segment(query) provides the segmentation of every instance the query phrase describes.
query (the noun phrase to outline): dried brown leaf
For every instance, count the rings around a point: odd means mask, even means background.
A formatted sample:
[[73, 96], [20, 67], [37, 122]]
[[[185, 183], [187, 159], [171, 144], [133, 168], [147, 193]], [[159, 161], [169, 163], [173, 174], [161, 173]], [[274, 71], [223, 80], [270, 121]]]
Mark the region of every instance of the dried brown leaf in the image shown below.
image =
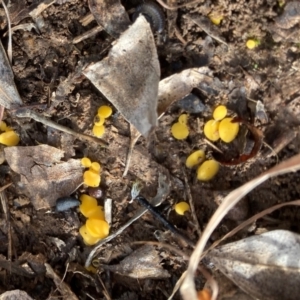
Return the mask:
[[10, 290], [12, 291], [8, 291], [0, 295], [0, 300], [15, 300], [19, 299], [26, 300], [33, 300], [25, 291], [19, 290]]
[[270, 178], [290, 172], [297, 172], [300, 168], [300, 154], [299, 154], [283, 162], [267, 171], [263, 173], [259, 176], [233, 191], [225, 198], [223, 203], [219, 207], [211, 218], [200, 239], [197, 244], [191, 257], [186, 275], [180, 290], [185, 300], [196, 300], [197, 298], [194, 281], [193, 277], [199, 263], [205, 246], [209, 238], [212, 233], [228, 212], [237, 202], [252, 190], [259, 185], [265, 181]]
[[66, 162], [61, 162], [60, 159], [65, 155], [63, 151], [47, 145], [38, 145], [40, 146], [17, 147], [9, 147], [5, 148], [5, 156], [8, 163], [14, 172], [20, 174], [22, 183], [27, 191], [35, 209], [48, 209], [55, 205], [57, 199], [64, 196], [70, 195], [82, 181], [82, 167], [79, 160], [70, 159]]
[[143, 16], [141, 15], [131, 27], [123, 33], [111, 50], [107, 58], [95, 64], [89, 66], [82, 72], [118, 110], [125, 118], [130, 123], [142, 134], [146, 136], [149, 132], [157, 124], [157, 114], [156, 110], [157, 104], [158, 87], [160, 75], [160, 69], [153, 35], [149, 24]]
[[284, 230], [275, 230], [260, 235], [254, 236], [235, 242], [220, 247], [211, 251], [208, 256], [211, 262], [225, 275], [243, 290], [255, 298], [267, 300], [279, 300], [284, 299], [295, 300], [299, 298], [300, 288], [299, 282], [300, 278], [300, 235]]

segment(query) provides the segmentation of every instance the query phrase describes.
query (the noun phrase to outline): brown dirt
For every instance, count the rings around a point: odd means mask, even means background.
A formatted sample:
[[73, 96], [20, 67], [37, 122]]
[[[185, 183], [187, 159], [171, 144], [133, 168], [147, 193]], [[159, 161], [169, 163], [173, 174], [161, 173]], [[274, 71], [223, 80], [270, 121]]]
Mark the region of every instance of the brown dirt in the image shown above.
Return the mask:
[[[212, 148], [204, 142], [203, 123], [210, 118], [213, 107], [218, 103], [228, 104], [234, 113], [241, 113], [244, 118], [250, 118], [264, 134], [264, 141], [276, 150], [279, 143], [283, 145], [278, 154], [278, 160], [282, 161], [298, 153], [300, 145], [299, 131], [299, 59], [300, 53], [298, 41], [286, 40], [275, 43], [270, 33], [276, 24], [276, 19], [284, 11], [276, 1], [259, 0], [241, 1], [218, 0], [179, 9], [176, 23], [187, 44], [183, 45], [174, 35], [170, 36], [166, 30], [162, 36], [157, 36], [159, 56], [163, 78], [187, 68], [205, 66], [212, 70], [217, 84], [210, 89], [201, 87], [193, 91], [206, 106], [206, 111], [199, 113], [191, 113], [188, 122], [191, 135], [184, 141], [175, 140], [170, 133], [170, 128], [183, 110], [175, 103], [161, 119], [150, 142], [140, 137], [136, 149], [141, 155], [139, 160], [134, 158], [129, 174], [123, 179], [125, 151], [129, 141], [129, 126], [117, 111], [107, 122], [105, 140], [114, 145], [107, 149], [71, 138], [65, 134], [57, 133], [34, 121], [15, 119], [9, 110], [5, 112], [4, 120], [20, 134], [22, 146], [49, 144], [65, 151], [65, 158], [81, 158], [85, 156], [101, 163], [102, 169], [101, 187], [103, 195], [99, 202], [108, 197], [113, 199], [113, 232], [128, 220], [140, 206], [136, 203], [128, 204], [132, 182], [138, 177], [144, 181], [145, 187], [143, 194], [148, 197], [156, 195], [158, 167], [163, 166], [178, 182], [178, 187], [174, 179], [171, 191], [160, 210], [171, 222], [196, 241], [197, 237], [190, 224], [191, 217], [181, 218], [175, 215], [171, 205], [181, 200], [187, 200], [187, 195], [181, 184], [184, 180], [181, 163], [193, 149], [203, 148], [210, 155]], [[40, 33], [18, 30], [13, 35], [13, 69], [18, 90], [25, 105], [38, 104], [47, 104], [51, 95], [63, 80], [75, 74], [78, 64], [104, 59], [114, 40], [104, 31], [75, 45], [71, 44], [73, 38], [96, 25], [95, 20], [85, 28], [78, 21], [89, 12], [87, 1], [71, 0], [61, 4], [53, 4], [42, 14], [45, 24]], [[69, 260], [78, 268], [83, 265], [89, 248], [84, 245], [77, 231], [85, 219], [78, 212], [56, 213], [35, 210], [18, 185], [18, 177], [5, 163], [0, 166], [0, 180], [1, 186], [9, 182], [15, 183], [6, 190], [12, 226], [13, 261], [20, 261], [25, 252], [34, 256], [30, 261], [37, 260], [36, 254], [44, 257], [40, 260], [49, 262], [62, 278]], [[217, 176], [210, 182], [204, 183], [195, 180], [195, 171], [186, 170], [200, 225], [203, 229], [218, 205], [214, 200], [216, 196], [240, 186], [276, 164], [276, 157], [271, 155], [268, 147], [263, 145], [258, 155], [243, 164], [221, 168]], [[78, 75], [63, 96], [41, 113], [59, 123], [84, 133], [91, 134], [92, 122], [98, 107], [107, 102], [89, 81]], [[164, 266], [171, 274], [171, 279], [137, 280], [105, 271], [99, 274], [113, 299], [165, 299], [186, 267], [186, 262], [165, 250], [161, 250]], [[275, 204], [300, 199], [300, 181], [298, 172], [270, 180], [260, 186], [248, 195], [246, 204], [231, 219], [227, 218], [213, 235], [212, 240], [220, 237], [235, 227], [238, 221]], [[130, 242], [144, 240], [156, 240], [153, 234], [155, 230], [165, 231], [164, 227], [148, 212], [119, 236], [103, 247], [100, 257], [108, 264], [117, 263], [135, 248]], [[22, 274], [1, 271], [0, 292], [15, 289], [26, 290], [34, 299], [44, 299], [60, 296], [52, 280], [46, 277], [43, 272], [34, 274], [29, 282]], [[105, 299], [99, 279], [76, 274], [72, 270], [66, 274], [65, 281], [80, 299], [89, 299], [88, 294], [97, 299]], [[207, 15], [212, 11], [221, 13], [225, 18], [217, 29], [229, 47], [213, 39], [208, 50], [201, 46], [207, 34], [189, 18], [194, 14]], [[256, 228], [285, 228], [299, 233], [300, 210], [286, 208], [271, 214], [272, 219], [257, 222]], [[2, 212], [0, 227], [0, 253], [7, 257], [7, 223]], [[264, 104], [268, 122], [262, 122], [253, 117], [253, 102], [248, 99], [259, 100]], [[247, 49], [245, 45], [248, 38], [257, 38], [261, 44], [254, 50]], [[246, 141], [242, 137], [235, 142], [234, 148], [223, 148], [227, 151], [234, 151]], [[127, 10], [137, 5], [137, 0], [127, 1], [123, 3]], [[81, 187], [73, 194], [77, 196], [84, 192], [85, 188]], [[242, 87], [247, 95], [248, 101], [240, 94]], [[198, 289], [204, 282], [199, 275]], [[250, 109], [243, 109], [243, 99]], [[1, 28], [5, 28], [5, 20], [3, 16]], [[175, 246], [177, 242], [166, 240]], [[186, 251], [184, 245], [177, 246]], [[148, 163], [150, 168], [141, 167]], [[220, 147], [225, 147], [220, 143], [215, 144]]]

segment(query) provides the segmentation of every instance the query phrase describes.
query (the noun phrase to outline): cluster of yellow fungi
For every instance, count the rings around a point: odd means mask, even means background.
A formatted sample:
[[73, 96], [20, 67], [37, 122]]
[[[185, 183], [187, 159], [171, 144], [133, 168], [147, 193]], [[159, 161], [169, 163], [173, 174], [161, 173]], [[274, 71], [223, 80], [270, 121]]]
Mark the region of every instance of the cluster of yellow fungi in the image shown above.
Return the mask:
[[171, 132], [174, 138], [180, 140], [186, 139], [188, 137], [189, 133], [189, 129], [187, 125], [188, 117], [188, 115], [186, 114], [181, 114], [178, 119], [178, 122], [174, 123], [171, 128]]
[[107, 119], [112, 113], [112, 108], [108, 106], [104, 105], [99, 107], [97, 114], [94, 121], [94, 125], [92, 130], [94, 135], [99, 138], [103, 136], [105, 132], [105, 128], [104, 123], [106, 118]]
[[0, 135], [0, 143], [7, 146], [17, 146], [20, 140], [19, 135], [10, 127], [3, 121], [1, 121], [0, 124], [0, 132], [2, 132]]
[[108, 236], [109, 232], [109, 224], [106, 222], [103, 207], [99, 206], [96, 199], [85, 194], [82, 194], [80, 198], [81, 204], [79, 208], [81, 213], [87, 218], [86, 223], [80, 227], [79, 232], [82, 237], [85, 244], [90, 246], [95, 244], [102, 239]]
[[81, 164], [86, 168], [88, 168], [89, 169], [85, 171], [83, 175], [83, 183], [90, 187], [98, 187], [100, 184], [101, 179], [100, 175], [101, 167], [99, 163], [97, 162], [91, 162], [90, 158], [84, 157], [81, 160]]

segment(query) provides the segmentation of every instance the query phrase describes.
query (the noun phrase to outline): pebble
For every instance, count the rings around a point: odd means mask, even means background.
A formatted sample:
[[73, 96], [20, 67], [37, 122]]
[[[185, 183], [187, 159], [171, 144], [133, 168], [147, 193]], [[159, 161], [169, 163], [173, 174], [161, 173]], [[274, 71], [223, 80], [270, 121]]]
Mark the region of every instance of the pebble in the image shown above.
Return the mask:
[[56, 211], [59, 212], [63, 212], [75, 207], [78, 207], [81, 203], [78, 199], [71, 197], [61, 197], [63, 198], [59, 198], [56, 202]]
[[207, 109], [205, 105], [202, 102], [196, 95], [191, 93], [192, 94], [189, 94], [177, 102], [177, 106], [184, 110], [185, 112], [192, 113], [199, 113], [204, 111]]

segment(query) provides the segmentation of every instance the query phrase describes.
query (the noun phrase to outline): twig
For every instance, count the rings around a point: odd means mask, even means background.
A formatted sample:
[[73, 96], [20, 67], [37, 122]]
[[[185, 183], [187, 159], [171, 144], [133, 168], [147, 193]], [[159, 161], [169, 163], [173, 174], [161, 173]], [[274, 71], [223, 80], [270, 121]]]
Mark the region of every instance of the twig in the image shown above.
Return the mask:
[[1, 0], [2, 5], [5, 11], [6, 17], [7, 17], [8, 31], [8, 48], [7, 52], [10, 63], [11, 65], [12, 63], [12, 38], [11, 23], [9, 13], [7, 8], [3, 0]]
[[99, 144], [104, 147], [105, 147], [109, 146], [107, 142], [101, 139], [84, 134], [73, 131], [73, 130], [58, 124], [41, 116], [38, 114], [28, 109], [26, 109], [20, 108], [15, 111], [15, 115], [20, 118], [29, 118], [33, 119], [38, 122], [42, 123], [45, 125], [61, 131], [72, 135], [79, 139], [82, 139]]
[[170, 6], [164, 2], [162, 1], [164, 0], [156, 0], [158, 3], [166, 9], [171, 10], [177, 10], [177, 9], [185, 7], [191, 5], [196, 4], [204, 1], [202, 0], [194, 0], [184, 4], [178, 5]]
[[87, 31], [80, 35], [79, 35], [73, 39], [73, 44], [76, 44], [84, 40], [93, 36], [102, 31], [103, 31], [103, 27], [99, 25]]
[[187, 193], [188, 198], [191, 210], [191, 212], [195, 227], [199, 237], [201, 236], [201, 231], [199, 223], [196, 215], [195, 208], [191, 192], [191, 190], [189, 185], [187, 176], [185, 170], [185, 166], [182, 167], [184, 178], [185, 186]]

